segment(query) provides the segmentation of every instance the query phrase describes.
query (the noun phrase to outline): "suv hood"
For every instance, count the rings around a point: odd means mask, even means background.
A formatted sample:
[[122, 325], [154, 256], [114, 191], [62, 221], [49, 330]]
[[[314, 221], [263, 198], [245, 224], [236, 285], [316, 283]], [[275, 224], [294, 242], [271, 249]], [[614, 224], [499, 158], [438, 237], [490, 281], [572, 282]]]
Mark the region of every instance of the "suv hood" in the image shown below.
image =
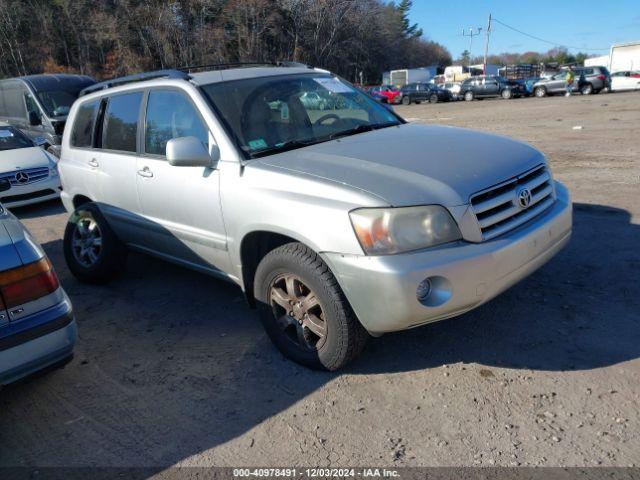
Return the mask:
[[261, 163], [330, 180], [368, 192], [382, 199], [391, 206], [403, 206], [423, 204], [438, 204], [449, 206], [467, 204], [472, 194], [520, 174], [546, 161], [539, 151], [528, 145], [505, 137], [452, 127], [407, 124], [399, 126], [381, 129], [262, 158]]

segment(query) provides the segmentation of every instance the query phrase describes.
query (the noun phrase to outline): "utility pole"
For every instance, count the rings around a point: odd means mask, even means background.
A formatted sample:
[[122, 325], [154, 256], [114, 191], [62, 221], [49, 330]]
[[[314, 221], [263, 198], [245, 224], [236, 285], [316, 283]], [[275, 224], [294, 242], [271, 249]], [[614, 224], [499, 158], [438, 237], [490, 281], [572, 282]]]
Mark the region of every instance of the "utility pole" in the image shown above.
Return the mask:
[[492, 18], [491, 14], [489, 14], [488, 22], [488, 26], [486, 32], [485, 53], [484, 51], [483, 73], [485, 76], [487, 73], [487, 67], [489, 43], [491, 30]]
[[478, 31], [474, 31], [473, 27], [469, 27], [469, 33], [466, 33], [464, 29], [462, 30], [462, 34], [463, 36], [467, 36], [470, 38], [469, 53], [469, 61], [468, 65], [470, 71], [471, 68], [472, 56], [472, 51], [473, 37], [478, 35], [481, 33], [482, 27], [477, 27], [476, 30]]

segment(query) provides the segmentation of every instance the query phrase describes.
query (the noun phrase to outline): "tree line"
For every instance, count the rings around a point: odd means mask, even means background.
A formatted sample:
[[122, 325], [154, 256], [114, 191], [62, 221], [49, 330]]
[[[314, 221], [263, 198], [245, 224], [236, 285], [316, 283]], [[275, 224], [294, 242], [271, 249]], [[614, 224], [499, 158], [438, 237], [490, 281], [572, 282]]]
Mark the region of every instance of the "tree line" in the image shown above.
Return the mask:
[[[546, 52], [541, 52], [529, 51], [522, 53], [512, 53], [508, 52], [497, 54], [489, 55], [487, 61], [489, 64], [500, 65], [533, 64], [531, 65], [544, 64], [552, 64], [556, 63], [560, 65], [579, 64], [583, 64], [585, 59], [591, 57], [587, 53], [580, 52], [573, 54], [568, 49], [561, 47], [551, 49]], [[465, 50], [454, 63], [459, 65], [476, 64], [481, 64], [485, 59], [481, 56], [470, 57], [469, 51]]]
[[328, 69], [352, 81], [379, 82], [384, 70], [435, 65], [444, 66], [451, 63], [451, 55], [442, 45], [425, 39], [419, 26], [409, 21], [410, 0], [391, 2], [379, 0], [29, 0], [0, 0], [0, 77], [9, 77], [43, 72], [52, 73], [70, 72], [90, 75], [99, 79], [158, 69], [218, 63], [288, 60], [297, 61]]

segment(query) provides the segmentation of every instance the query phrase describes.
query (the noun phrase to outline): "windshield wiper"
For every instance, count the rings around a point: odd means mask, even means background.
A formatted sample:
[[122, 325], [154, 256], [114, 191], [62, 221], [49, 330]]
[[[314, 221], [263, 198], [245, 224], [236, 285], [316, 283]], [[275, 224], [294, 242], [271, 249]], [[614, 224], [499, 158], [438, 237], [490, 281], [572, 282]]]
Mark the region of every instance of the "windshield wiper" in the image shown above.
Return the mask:
[[377, 124], [362, 124], [350, 129], [334, 133], [328, 137], [332, 140], [343, 137], [357, 134], [375, 130], [388, 127], [400, 125], [396, 122], [387, 122], [389, 123]]
[[272, 154], [278, 152], [283, 152], [312, 145], [318, 143], [323, 140], [307, 139], [309, 140], [290, 140], [276, 145], [272, 147], [257, 151], [248, 153], [253, 158], [257, 158], [263, 156]]

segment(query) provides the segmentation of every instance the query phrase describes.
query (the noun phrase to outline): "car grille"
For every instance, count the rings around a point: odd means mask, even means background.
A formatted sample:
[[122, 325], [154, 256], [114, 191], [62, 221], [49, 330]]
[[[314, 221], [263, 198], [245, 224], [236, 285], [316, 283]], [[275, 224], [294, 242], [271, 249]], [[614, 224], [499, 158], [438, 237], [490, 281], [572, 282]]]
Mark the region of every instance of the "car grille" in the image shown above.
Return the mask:
[[49, 167], [38, 167], [36, 168], [26, 169], [9, 172], [0, 173], [0, 179], [4, 179], [9, 180], [12, 186], [26, 185], [29, 184], [46, 179], [49, 175]]
[[[474, 194], [471, 199], [471, 204], [481, 230], [483, 241], [496, 237], [525, 223], [549, 208], [555, 202], [555, 194], [550, 173], [543, 164], [533, 169], [487, 190]], [[525, 188], [530, 192], [530, 203], [525, 206], [521, 205], [520, 197], [521, 191], [526, 198]]]

